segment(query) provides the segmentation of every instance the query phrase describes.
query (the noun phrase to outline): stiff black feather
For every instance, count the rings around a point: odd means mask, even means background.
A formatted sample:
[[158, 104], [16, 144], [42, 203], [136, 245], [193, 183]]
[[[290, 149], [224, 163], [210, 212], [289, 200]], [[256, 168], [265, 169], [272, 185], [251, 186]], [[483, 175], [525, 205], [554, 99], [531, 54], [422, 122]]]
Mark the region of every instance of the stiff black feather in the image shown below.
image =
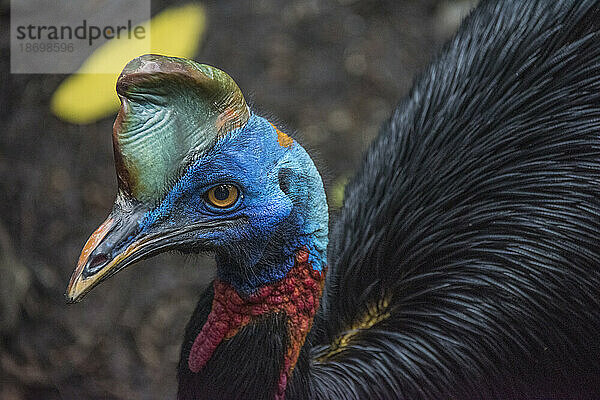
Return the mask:
[[[359, 172], [347, 188], [345, 205], [332, 236], [329, 257], [332, 263], [324, 316], [317, 320], [319, 330], [314, 371], [325, 392], [338, 393], [340, 398], [563, 398], [600, 397], [600, 155], [600, 3], [596, 1], [486, 1], [477, 8], [417, 82], [373, 143]], [[345, 347], [331, 356], [333, 341], [354, 325], [359, 317], [387, 297], [389, 305], [376, 311], [390, 316], [351, 338]]]

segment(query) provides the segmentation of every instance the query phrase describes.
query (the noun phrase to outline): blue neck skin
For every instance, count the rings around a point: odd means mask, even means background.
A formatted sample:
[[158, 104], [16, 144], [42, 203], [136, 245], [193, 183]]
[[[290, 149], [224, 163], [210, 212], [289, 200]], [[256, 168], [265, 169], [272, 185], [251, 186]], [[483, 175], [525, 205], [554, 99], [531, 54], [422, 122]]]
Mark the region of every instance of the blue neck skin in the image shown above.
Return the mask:
[[306, 151], [295, 140], [288, 148], [279, 145], [277, 132], [268, 121], [253, 114], [247, 125], [237, 134], [241, 137], [247, 136], [260, 136], [262, 140], [261, 152], [267, 153], [264, 158], [269, 161], [258, 164], [275, 164], [271, 169], [261, 169], [261, 173], [266, 175], [271, 192], [279, 193], [280, 201], [276, 211], [269, 215], [271, 209], [262, 209], [264, 215], [259, 218], [266, 222], [253, 225], [259, 232], [260, 240], [255, 236], [252, 242], [242, 248], [216, 253], [218, 279], [229, 283], [242, 295], [248, 296], [263, 286], [269, 285], [283, 278], [294, 265], [295, 255], [300, 248], [308, 250], [310, 263], [313, 269], [321, 271], [326, 265], [326, 251], [328, 240], [328, 211], [325, 193], [320, 175]]
[[[218, 278], [232, 285], [240, 295], [248, 296], [263, 286], [269, 285], [283, 278], [294, 265], [295, 253], [302, 248], [308, 249], [310, 265], [316, 270], [322, 270], [326, 264], [326, 251], [328, 240], [328, 211], [325, 193], [320, 175], [306, 151], [296, 142], [280, 144], [277, 130], [265, 119], [253, 114], [243, 128], [228, 133], [191, 166], [169, 191], [157, 207], [147, 213], [140, 224], [140, 230], [151, 229], [156, 222], [186, 224], [207, 217], [211, 219], [243, 217], [247, 222], [223, 231], [205, 233], [215, 248]], [[199, 205], [204, 203], [202, 196], [211, 185], [226, 181], [233, 181], [241, 187], [243, 196], [239, 207], [224, 214], [204, 210]]]

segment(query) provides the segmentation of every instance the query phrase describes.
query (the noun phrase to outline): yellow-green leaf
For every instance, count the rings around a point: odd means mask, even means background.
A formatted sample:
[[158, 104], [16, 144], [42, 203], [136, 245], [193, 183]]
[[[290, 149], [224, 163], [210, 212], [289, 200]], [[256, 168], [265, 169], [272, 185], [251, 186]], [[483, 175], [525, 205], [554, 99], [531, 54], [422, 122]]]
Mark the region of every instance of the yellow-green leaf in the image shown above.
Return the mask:
[[[147, 42], [140, 40], [122, 40], [115, 38], [102, 45], [86, 60], [78, 71], [63, 81], [53, 95], [50, 106], [53, 113], [65, 121], [78, 124], [88, 124], [115, 113], [119, 107], [119, 101], [115, 91], [115, 84], [120, 72], [102, 73], [106, 71], [120, 71], [132, 59], [148, 52]], [[192, 3], [183, 6], [168, 8], [143, 24], [146, 32], [150, 32], [150, 53], [187, 58], [194, 56], [205, 30], [206, 20], [204, 8], [198, 4]]]
[[336, 179], [330, 192], [329, 199], [330, 197], [330, 206], [335, 209], [340, 209], [343, 205], [345, 190], [346, 185], [349, 181], [349, 175], [344, 175]]

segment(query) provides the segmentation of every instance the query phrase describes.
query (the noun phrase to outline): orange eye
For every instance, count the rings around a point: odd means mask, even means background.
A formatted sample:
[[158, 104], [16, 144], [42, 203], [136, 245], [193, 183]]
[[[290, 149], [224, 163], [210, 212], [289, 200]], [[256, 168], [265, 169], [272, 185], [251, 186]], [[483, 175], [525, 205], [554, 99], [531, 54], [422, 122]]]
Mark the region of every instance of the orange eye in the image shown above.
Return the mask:
[[229, 184], [220, 184], [210, 189], [207, 193], [207, 201], [212, 205], [216, 207], [222, 208], [226, 208], [231, 206], [235, 204], [239, 196], [239, 192], [236, 186]]

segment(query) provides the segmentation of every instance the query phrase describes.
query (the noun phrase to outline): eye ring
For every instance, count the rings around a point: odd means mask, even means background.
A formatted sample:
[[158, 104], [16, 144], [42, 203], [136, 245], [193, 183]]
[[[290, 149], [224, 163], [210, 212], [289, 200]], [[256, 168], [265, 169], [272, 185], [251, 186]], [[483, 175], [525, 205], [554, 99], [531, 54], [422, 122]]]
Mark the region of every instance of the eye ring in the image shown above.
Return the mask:
[[236, 204], [236, 203], [239, 198], [240, 192], [236, 186], [231, 184], [219, 184], [209, 189], [206, 193], [205, 198], [208, 203], [213, 206], [219, 208], [228, 208]]

